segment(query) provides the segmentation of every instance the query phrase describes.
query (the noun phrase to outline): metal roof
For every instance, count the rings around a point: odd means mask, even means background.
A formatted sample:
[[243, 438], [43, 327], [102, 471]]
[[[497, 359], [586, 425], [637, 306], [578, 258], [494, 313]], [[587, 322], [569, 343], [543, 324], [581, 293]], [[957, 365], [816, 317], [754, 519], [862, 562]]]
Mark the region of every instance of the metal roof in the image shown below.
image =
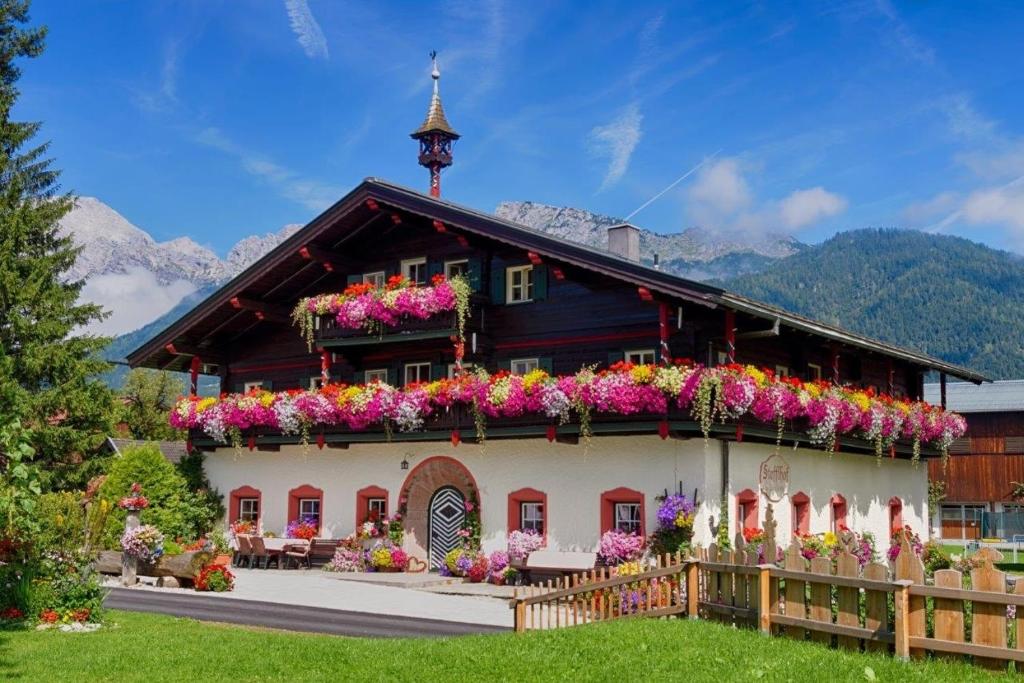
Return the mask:
[[[962, 413], [1007, 412], [1024, 411], [1024, 380], [1002, 380], [979, 385], [967, 382], [953, 382], [947, 384], [947, 408]], [[924, 388], [924, 400], [938, 405], [940, 399], [940, 385], [936, 383], [927, 383]]]
[[921, 353], [883, 342], [830, 325], [709, 285], [677, 276], [596, 248], [555, 238], [547, 233], [408, 188], [372, 177], [366, 180], [292, 236], [223, 286], [195, 308], [158, 335], [129, 354], [128, 359], [132, 366], [137, 366], [205, 316], [212, 315], [217, 306], [226, 302], [271, 269], [284, 264], [297, 250], [368, 198], [417, 215], [439, 220], [463, 231], [516, 246], [555, 259], [645, 287], [654, 292], [712, 308], [725, 307], [770, 321], [842, 344], [880, 353], [958, 378], [977, 383], [989, 380], [981, 374]]

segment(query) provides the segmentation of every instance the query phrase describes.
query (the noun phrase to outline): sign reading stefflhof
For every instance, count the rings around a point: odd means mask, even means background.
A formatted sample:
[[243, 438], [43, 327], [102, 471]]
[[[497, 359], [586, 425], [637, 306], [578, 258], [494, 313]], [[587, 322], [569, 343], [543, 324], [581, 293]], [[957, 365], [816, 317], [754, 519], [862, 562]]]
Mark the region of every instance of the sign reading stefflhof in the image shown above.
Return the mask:
[[769, 457], [760, 464], [759, 473], [759, 487], [769, 502], [779, 503], [786, 494], [788, 490], [790, 475], [790, 466], [780, 454], [776, 453]]

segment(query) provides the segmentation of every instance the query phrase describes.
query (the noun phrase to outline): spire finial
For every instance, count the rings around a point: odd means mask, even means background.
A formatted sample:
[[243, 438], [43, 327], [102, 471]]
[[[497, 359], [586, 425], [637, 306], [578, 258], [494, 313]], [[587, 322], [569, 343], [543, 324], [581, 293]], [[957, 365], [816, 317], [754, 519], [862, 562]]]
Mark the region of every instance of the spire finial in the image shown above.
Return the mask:
[[432, 196], [440, 196], [440, 177], [441, 169], [451, 165], [452, 161], [451, 147], [453, 141], [458, 139], [459, 135], [454, 131], [446, 120], [439, 93], [439, 83], [440, 73], [437, 63], [437, 50], [429, 52], [432, 62], [433, 93], [425, 121], [411, 136], [420, 142], [419, 164], [430, 170], [431, 181], [430, 192]]
[[431, 50], [430, 55], [432, 62], [432, 69], [431, 76], [433, 80], [433, 86], [435, 94], [438, 92], [440, 73], [437, 63], [437, 50]]

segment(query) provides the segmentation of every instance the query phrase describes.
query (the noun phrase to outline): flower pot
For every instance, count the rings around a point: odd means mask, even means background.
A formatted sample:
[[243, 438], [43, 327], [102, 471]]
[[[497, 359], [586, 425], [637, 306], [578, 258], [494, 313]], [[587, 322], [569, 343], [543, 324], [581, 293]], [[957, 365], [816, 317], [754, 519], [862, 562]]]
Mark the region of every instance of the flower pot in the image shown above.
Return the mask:
[[231, 565], [232, 555], [221, 554], [214, 557], [211, 564], [217, 565], [224, 566], [226, 567]]

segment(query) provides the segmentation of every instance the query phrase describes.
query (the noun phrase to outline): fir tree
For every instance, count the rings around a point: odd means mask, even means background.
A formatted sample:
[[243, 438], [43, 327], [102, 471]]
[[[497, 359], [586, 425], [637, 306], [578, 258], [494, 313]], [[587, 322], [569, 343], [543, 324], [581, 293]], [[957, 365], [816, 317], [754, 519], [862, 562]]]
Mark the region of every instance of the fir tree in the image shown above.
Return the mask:
[[73, 197], [61, 191], [56, 170], [47, 156], [48, 144], [35, 142], [41, 123], [12, 121], [11, 114], [19, 93], [15, 85], [21, 74], [16, 59], [38, 57], [44, 49], [45, 27], [24, 27], [29, 18], [27, 0], [0, 0], [0, 416], [6, 421], [18, 419], [31, 428], [38, 461], [45, 469], [50, 488], [81, 484], [93, 473], [88, 461], [95, 456], [110, 426], [111, 394], [94, 376], [108, 368], [97, 354], [110, 340], [83, 333], [83, 327], [105, 316], [97, 305], [78, 303], [83, 282], [69, 282], [64, 279], [79, 253], [69, 236], [59, 234], [58, 222], [73, 206]]

